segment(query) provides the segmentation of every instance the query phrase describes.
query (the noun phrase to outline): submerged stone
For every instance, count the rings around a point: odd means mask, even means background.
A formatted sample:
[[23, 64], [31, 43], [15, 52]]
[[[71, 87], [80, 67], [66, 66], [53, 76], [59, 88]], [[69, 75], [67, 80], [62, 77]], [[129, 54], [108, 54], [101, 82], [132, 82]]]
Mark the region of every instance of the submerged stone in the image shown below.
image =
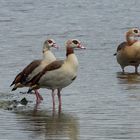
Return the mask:
[[23, 105], [27, 105], [28, 102], [26, 98], [25, 97], [19, 102]]

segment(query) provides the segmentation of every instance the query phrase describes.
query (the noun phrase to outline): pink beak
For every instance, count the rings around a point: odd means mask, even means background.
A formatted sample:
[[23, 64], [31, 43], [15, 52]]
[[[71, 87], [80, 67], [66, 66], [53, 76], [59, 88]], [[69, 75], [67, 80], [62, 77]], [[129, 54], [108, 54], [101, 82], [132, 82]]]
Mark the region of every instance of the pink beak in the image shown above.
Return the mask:
[[87, 48], [80, 44], [76, 47], [81, 49], [85, 49]]
[[54, 42], [53, 47], [59, 49], [59, 46], [55, 43]]

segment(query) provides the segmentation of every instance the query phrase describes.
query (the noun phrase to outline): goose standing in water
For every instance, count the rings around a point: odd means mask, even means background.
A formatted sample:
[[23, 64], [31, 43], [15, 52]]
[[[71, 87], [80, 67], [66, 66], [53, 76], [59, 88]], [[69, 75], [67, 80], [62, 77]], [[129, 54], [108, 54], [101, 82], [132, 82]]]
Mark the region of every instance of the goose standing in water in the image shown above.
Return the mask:
[[135, 68], [135, 73], [138, 73], [138, 67], [140, 63], [140, 41], [137, 40], [137, 37], [140, 37], [140, 30], [137, 28], [133, 28], [129, 30], [126, 33], [126, 41], [121, 43], [118, 47], [117, 50], [117, 52], [113, 55], [116, 55], [117, 62], [119, 63], [122, 69], [123, 74], [125, 72], [124, 68], [127, 66], [134, 66]]
[[85, 49], [85, 47], [83, 47], [79, 40], [75, 39], [71, 39], [66, 42], [66, 59], [64, 60], [57, 60], [53, 62], [48, 65], [38, 74], [34, 77], [32, 79], [29, 83], [30, 87], [31, 87], [29, 91], [35, 90], [40, 88], [44, 88], [51, 89], [52, 91], [53, 109], [55, 108], [54, 90], [57, 89], [58, 91], [57, 96], [58, 94], [59, 107], [60, 111], [61, 105], [61, 93], [60, 93], [62, 89], [63, 88], [69, 85], [76, 79], [77, 75], [78, 65], [78, 61], [76, 56], [74, 53], [74, 48], [81, 49]]
[[[50, 49], [51, 47], [58, 48], [58, 46], [53, 39], [49, 39], [45, 41], [43, 47], [43, 59], [41, 60], [35, 60], [33, 61], [28, 65], [16, 76], [14, 80], [10, 86], [11, 86], [15, 85], [14, 86], [12, 90], [13, 91], [17, 89], [18, 88], [25, 87], [29, 87], [29, 85], [25, 83], [31, 79], [41, 71], [50, 63], [56, 60], [55, 56], [54, 55], [51, 51]], [[35, 90], [36, 99], [37, 103], [41, 101], [42, 100], [43, 100], [42, 96], [39, 94], [38, 90]]]

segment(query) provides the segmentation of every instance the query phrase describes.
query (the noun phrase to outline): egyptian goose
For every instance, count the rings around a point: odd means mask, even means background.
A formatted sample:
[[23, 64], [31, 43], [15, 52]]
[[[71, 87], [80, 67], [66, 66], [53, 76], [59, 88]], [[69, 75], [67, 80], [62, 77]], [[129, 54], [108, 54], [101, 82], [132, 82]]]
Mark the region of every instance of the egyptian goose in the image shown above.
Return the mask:
[[[58, 46], [53, 39], [49, 39], [45, 41], [43, 47], [43, 59], [41, 60], [35, 60], [33, 61], [28, 65], [16, 76], [14, 80], [10, 86], [11, 86], [15, 85], [14, 86], [12, 90], [13, 91], [17, 89], [17, 88], [24, 87], [29, 87], [29, 85], [25, 84], [27, 81], [31, 79], [41, 71], [45, 68], [45, 66], [52, 62], [56, 60], [55, 56], [54, 55], [50, 50], [51, 47], [58, 48]], [[37, 90], [35, 90], [36, 100], [37, 102], [41, 102], [39, 101], [44, 99], [42, 97]]]
[[74, 53], [74, 48], [84, 49], [86, 48], [82, 46], [79, 40], [75, 39], [71, 39], [66, 42], [66, 59], [64, 60], [57, 60], [53, 62], [48, 65], [37, 75], [30, 81], [30, 88], [29, 92], [33, 90], [39, 89], [40, 88], [44, 88], [51, 89], [52, 91], [53, 108], [55, 108], [54, 91], [56, 89], [58, 89], [58, 94], [57, 92], [59, 104], [59, 108], [61, 108], [61, 96], [60, 92], [62, 89], [63, 88], [69, 85], [76, 79], [77, 75], [78, 65], [78, 61], [76, 56]]
[[137, 28], [133, 28], [129, 30], [126, 33], [126, 41], [121, 43], [118, 47], [117, 50], [117, 52], [113, 55], [116, 55], [117, 62], [119, 63], [122, 69], [123, 73], [125, 72], [124, 69], [125, 67], [130, 65], [135, 67], [135, 73], [138, 73], [138, 67], [140, 63], [140, 41], [138, 41], [136, 37], [140, 37], [140, 30]]

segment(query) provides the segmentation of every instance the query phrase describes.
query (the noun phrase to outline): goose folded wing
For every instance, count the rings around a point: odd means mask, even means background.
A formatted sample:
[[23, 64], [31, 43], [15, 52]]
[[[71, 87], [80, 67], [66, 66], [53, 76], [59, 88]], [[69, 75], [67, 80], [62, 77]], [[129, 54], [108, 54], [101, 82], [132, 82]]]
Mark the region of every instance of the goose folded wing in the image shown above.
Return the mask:
[[41, 77], [49, 71], [52, 71], [60, 68], [60, 66], [61, 68], [64, 63], [64, 61], [62, 60], [57, 60], [55, 61], [54, 61], [48, 65], [39, 73], [30, 80], [29, 83], [31, 86], [37, 84], [38, 84], [39, 81]]
[[14, 80], [10, 86], [11, 86], [18, 83], [24, 83], [25, 82], [27, 77], [28, 77], [29, 73], [30, 75], [34, 69], [40, 65], [41, 61], [42, 60], [36, 60], [32, 61], [29, 65], [26, 65], [28, 66], [24, 68], [22, 72], [21, 72], [16, 76]]
[[[117, 48], [117, 52], [123, 49], [127, 44], [126, 42], [122, 42]], [[117, 53], [113, 54], [116, 55], [117, 55]]]
[[117, 48], [117, 52], [123, 49], [127, 44], [126, 42], [122, 42]]

